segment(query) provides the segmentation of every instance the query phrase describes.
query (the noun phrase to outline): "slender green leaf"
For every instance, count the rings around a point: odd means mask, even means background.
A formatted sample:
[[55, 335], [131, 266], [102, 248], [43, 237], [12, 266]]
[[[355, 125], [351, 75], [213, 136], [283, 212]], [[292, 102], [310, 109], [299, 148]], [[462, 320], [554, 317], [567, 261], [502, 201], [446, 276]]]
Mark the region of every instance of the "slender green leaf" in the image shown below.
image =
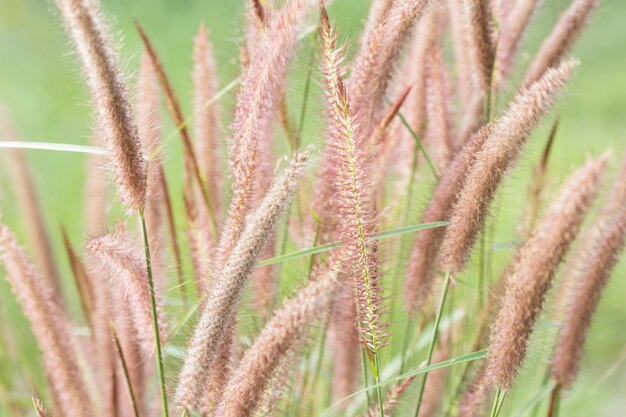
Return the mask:
[[371, 385], [368, 387], [355, 392], [348, 396], [336, 402], [318, 416], [322, 417], [329, 415], [330, 411], [342, 403], [348, 400], [365, 393], [369, 390], [384, 386], [392, 383], [406, 379], [410, 377], [424, 374], [456, 365], [485, 358], [487, 354], [487, 349], [482, 350], [462, 355], [422, 368], [408, 372], [393, 378], [391, 378], [377, 384]]
[[26, 149], [45, 150], [69, 152], [88, 154], [105, 155], [108, 153], [106, 149], [99, 147], [79, 145], [58, 143], [22, 141], [0, 141], [0, 148], [13, 148]]
[[[272, 258], [267, 259], [260, 262], [258, 266], [265, 266], [274, 264], [301, 257], [325, 252], [342, 245], [342, 242], [333, 242], [327, 244], [316, 246], [298, 251], [288, 253]], [[406, 234], [422, 230], [447, 226], [447, 222], [434, 222], [432, 223], [428, 223], [406, 226], [393, 229], [378, 233], [371, 237], [372, 240], [383, 239]]]

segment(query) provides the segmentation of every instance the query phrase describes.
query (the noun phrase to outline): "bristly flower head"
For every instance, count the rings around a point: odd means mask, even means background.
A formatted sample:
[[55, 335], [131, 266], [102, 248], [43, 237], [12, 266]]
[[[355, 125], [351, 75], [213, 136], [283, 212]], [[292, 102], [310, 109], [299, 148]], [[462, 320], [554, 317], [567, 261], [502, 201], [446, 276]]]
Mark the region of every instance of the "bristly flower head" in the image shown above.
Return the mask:
[[328, 17], [322, 5], [322, 22], [321, 26], [322, 56], [321, 68], [324, 77], [326, 94], [326, 115], [330, 140], [328, 147], [336, 165], [335, 186], [337, 193], [335, 206], [340, 234], [346, 245], [348, 273], [355, 285], [358, 327], [362, 341], [370, 353], [376, 354], [381, 347], [385, 345], [385, 324], [382, 319], [385, 311], [378, 267], [378, 257], [376, 243], [368, 239], [376, 229], [377, 219], [370, 184], [366, 177], [368, 172], [368, 162], [358, 143], [364, 143], [356, 138], [357, 130], [350, 109], [350, 104], [341, 74], [339, 54], [336, 49], [336, 38], [328, 20]]
[[109, 31], [95, 1], [77, 0], [55, 0], [61, 12], [66, 26], [72, 38], [84, 68], [84, 73], [93, 98], [98, 121], [98, 132], [103, 135], [107, 147], [113, 159], [113, 170], [123, 203], [131, 210], [143, 209], [146, 192], [146, 166], [137, 131], [137, 127], [128, 100], [128, 95], [118, 63], [117, 54], [110, 39]]
[[44, 368], [52, 396], [61, 412], [67, 416], [87, 417], [92, 415], [92, 405], [85, 388], [85, 382], [78, 366], [76, 352], [68, 318], [64, 313], [53, 290], [47, 283], [37, 276], [35, 269], [28, 260], [23, 250], [19, 245], [15, 236], [8, 227], [0, 223], [0, 260], [6, 271], [6, 278], [21, 307], [30, 324], [38, 346], [42, 353]]
[[620, 173], [599, 216], [583, 236], [567, 268], [565, 279], [572, 284], [571, 295], [553, 357], [551, 372], [556, 381], [566, 388], [570, 388], [577, 377], [588, 331], [603, 290], [607, 283], [624, 247], [626, 239], [626, 163], [622, 163]]
[[554, 103], [570, 77], [576, 65], [576, 61], [568, 61], [555, 68], [549, 69], [542, 78], [518, 94], [501, 117], [492, 123], [490, 134], [475, 158], [475, 162], [467, 174], [463, 188], [460, 193], [450, 220], [442, 246], [440, 257], [444, 271], [456, 273], [462, 270], [469, 256], [477, 235], [483, 226], [489, 207], [505, 175], [517, 161], [529, 134]]
[[501, 308], [491, 330], [488, 361], [485, 377], [488, 383], [509, 389], [515, 376], [525, 357], [529, 337], [542, 308], [545, 296], [551, 285], [552, 278], [575, 237], [601, 186], [603, 173], [607, 162], [606, 156], [590, 161], [571, 175], [567, 180], [528, 239], [516, 254], [507, 281], [507, 289], [501, 304]]
[[[130, 307], [134, 325], [145, 352], [149, 355], [153, 355], [155, 348], [154, 334], [152, 330], [153, 322], [145, 261], [139, 256], [130, 236], [121, 232], [94, 238], [88, 242], [87, 249], [108, 273], [111, 284], [124, 298]], [[166, 340], [166, 330], [164, 326], [165, 320], [161, 318], [159, 322], [162, 341]]]
[[298, 152], [281, 177], [277, 178], [255, 212], [249, 217], [238, 241], [220, 272], [214, 279], [213, 287], [191, 338], [186, 358], [182, 368], [177, 389], [177, 402], [180, 407], [189, 411], [198, 409], [202, 402], [201, 393], [205, 390], [209, 376], [215, 367], [215, 362], [223, 342], [235, 318], [243, 290], [276, 224], [295, 193], [308, 156], [308, 152]]
[[524, 78], [524, 84], [527, 85], [532, 83], [539, 79], [548, 68], [558, 65], [563, 58], [569, 51], [582, 32], [592, 12], [600, 2], [600, 0], [574, 0], [567, 9], [560, 17], [551, 34], [543, 42]]

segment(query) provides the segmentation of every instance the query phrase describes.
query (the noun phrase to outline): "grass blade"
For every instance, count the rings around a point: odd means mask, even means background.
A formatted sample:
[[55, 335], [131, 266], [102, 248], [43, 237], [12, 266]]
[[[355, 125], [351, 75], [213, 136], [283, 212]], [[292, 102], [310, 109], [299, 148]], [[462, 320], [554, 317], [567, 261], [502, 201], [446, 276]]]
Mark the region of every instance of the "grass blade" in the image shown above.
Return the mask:
[[[288, 253], [272, 258], [264, 260], [259, 263], [259, 266], [263, 266], [270, 265], [305, 256], [307, 256], [329, 251], [334, 248], [341, 246], [343, 242], [332, 242], [327, 244], [316, 246], [298, 251]], [[406, 226], [401, 227], [381, 232], [376, 234], [370, 238], [374, 240], [381, 239], [385, 239], [406, 234], [428, 229], [447, 226], [447, 222], [435, 222], [431, 223], [428, 223]]]
[[393, 378], [390, 378], [378, 384], [371, 385], [337, 401], [330, 407], [321, 413], [319, 417], [323, 417], [328, 416], [333, 408], [346, 401], [365, 393], [369, 390], [378, 388], [399, 381], [406, 379], [410, 377], [424, 374], [452, 366], [485, 358], [487, 355], [487, 349], [482, 350], [462, 355], [419, 369], [408, 372]]
[[106, 149], [100, 147], [70, 144], [46, 142], [16, 141], [0, 141], [0, 148], [12, 148], [25, 149], [42, 150], [57, 151], [78, 153], [98, 155], [107, 155], [108, 153]]

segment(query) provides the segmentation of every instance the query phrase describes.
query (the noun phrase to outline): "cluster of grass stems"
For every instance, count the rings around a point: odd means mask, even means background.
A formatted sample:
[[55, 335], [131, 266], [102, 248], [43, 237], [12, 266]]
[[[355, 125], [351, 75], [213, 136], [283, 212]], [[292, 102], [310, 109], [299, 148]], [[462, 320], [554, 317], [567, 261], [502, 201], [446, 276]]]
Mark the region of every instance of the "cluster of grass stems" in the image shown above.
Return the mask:
[[[0, 404], [9, 416], [169, 416], [478, 416], [558, 414], [560, 402], [575, 382], [594, 311], [624, 245], [626, 230], [626, 164], [620, 168], [610, 192], [600, 201], [610, 155], [593, 156], [552, 191], [548, 186], [549, 156], [559, 127], [556, 120], [531, 178], [518, 234], [510, 237], [514, 251], [506, 268], [495, 274], [497, 217], [490, 213], [504, 180], [520, 159], [532, 133], [549, 115], [579, 63], [567, 56], [599, 0], [572, 0], [529, 63], [516, 64], [520, 45], [540, 0], [374, 0], [359, 43], [340, 45], [327, 7], [321, 0], [247, 1], [241, 51], [241, 75], [220, 90], [208, 29], [201, 25], [194, 41], [192, 114], [186, 116], [147, 29], [135, 22], [143, 45], [133, 100], [115, 44], [96, 0], [55, 0], [92, 97], [95, 118], [93, 147], [20, 142], [3, 114], [1, 142], [28, 234], [28, 254], [8, 226], [0, 222], [0, 258], [7, 280], [33, 331], [47, 385], [25, 371], [15, 376], [1, 371]], [[66, 259], [56, 258], [22, 147], [87, 153], [86, 235], [80, 248], [63, 232]], [[558, 333], [549, 341], [550, 359], [535, 368], [544, 377], [535, 397], [507, 408], [507, 398], [525, 361], [538, 320], [558, 322]], [[182, 140], [183, 190], [169, 188], [164, 165], [166, 144], [177, 135]], [[297, 101], [287, 97], [290, 63], [301, 58], [309, 67]], [[15, 354], [21, 340], [8, 324], [0, 340], [3, 361]], [[124, 216], [111, 216], [107, 183], [115, 183]], [[59, 263], [69, 261], [75, 289], [61, 286]], [[228, 129], [220, 98], [237, 89]], [[314, 138], [304, 138], [304, 122], [323, 126]], [[78, 292], [80, 312], [66, 302], [69, 290]], [[175, 213], [172, 200], [182, 195], [184, 213]], [[177, 128], [164, 136], [165, 113]], [[311, 108], [322, 105], [322, 120]]]

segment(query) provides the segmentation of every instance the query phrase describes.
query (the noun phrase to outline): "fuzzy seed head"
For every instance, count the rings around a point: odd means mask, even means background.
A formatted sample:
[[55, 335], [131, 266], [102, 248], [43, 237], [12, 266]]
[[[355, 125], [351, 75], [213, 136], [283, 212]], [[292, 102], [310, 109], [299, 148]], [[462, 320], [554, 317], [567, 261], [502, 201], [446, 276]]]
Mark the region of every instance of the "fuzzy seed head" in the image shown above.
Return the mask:
[[66, 27], [76, 47], [93, 100], [98, 122], [98, 131], [102, 136], [112, 158], [113, 173], [118, 185], [121, 198], [129, 210], [137, 210], [144, 206], [146, 190], [146, 165], [138, 136], [136, 123], [132, 114], [128, 99], [128, 94], [118, 62], [117, 53], [111, 42], [109, 30], [98, 8], [98, 2], [82, 0], [56, 0]]
[[467, 174], [463, 188], [460, 192], [451, 217], [442, 246], [440, 258], [444, 270], [455, 273], [460, 272], [464, 267], [476, 238], [484, 223], [489, 206], [506, 174], [517, 161], [531, 131], [540, 121], [543, 116], [552, 106], [563, 89], [576, 65], [576, 61], [568, 61], [556, 68], [548, 70], [541, 79], [524, 90], [515, 98], [501, 117], [492, 123], [490, 134], [476, 156], [475, 161]]
[[571, 175], [567, 180], [528, 239], [516, 254], [507, 282], [507, 286], [500, 311], [495, 320], [491, 331], [486, 379], [488, 383], [509, 389], [515, 376], [525, 357], [529, 338], [542, 308], [545, 297], [557, 268], [575, 237], [601, 186], [602, 176], [606, 166], [607, 158], [603, 157], [590, 161]]

